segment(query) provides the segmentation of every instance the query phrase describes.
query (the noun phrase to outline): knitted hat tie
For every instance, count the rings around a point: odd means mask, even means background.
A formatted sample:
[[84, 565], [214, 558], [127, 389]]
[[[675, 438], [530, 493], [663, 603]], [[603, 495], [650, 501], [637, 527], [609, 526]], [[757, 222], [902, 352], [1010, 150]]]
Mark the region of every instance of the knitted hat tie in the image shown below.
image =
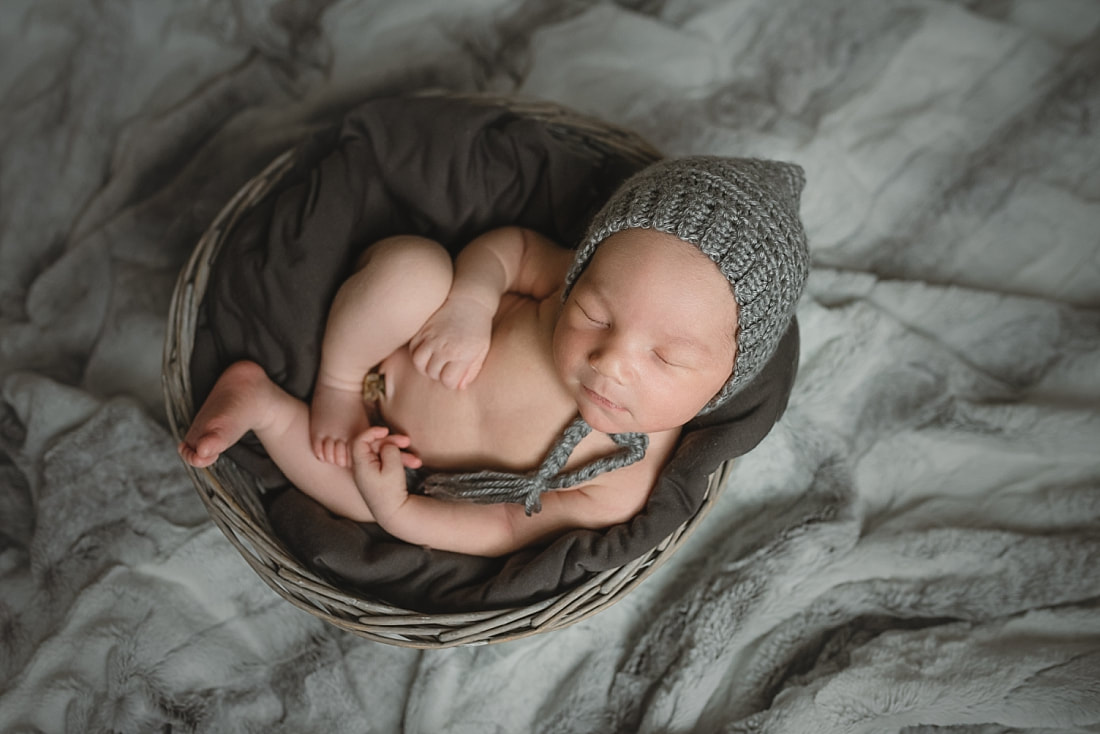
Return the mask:
[[608, 434], [619, 450], [590, 462], [572, 472], [562, 472], [576, 445], [593, 430], [579, 414], [553, 445], [539, 467], [533, 472], [522, 474], [487, 470], [467, 473], [429, 475], [421, 486], [423, 493], [429, 496], [468, 501], [481, 504], [509, 502], [522, 503], [528, 516], [541, 511], [541, 496], [544, 492], [570, 488], [588, 481], [600, 474], [633, 464], [644, 456], [649, 442], [648, 435], [641, 433]]

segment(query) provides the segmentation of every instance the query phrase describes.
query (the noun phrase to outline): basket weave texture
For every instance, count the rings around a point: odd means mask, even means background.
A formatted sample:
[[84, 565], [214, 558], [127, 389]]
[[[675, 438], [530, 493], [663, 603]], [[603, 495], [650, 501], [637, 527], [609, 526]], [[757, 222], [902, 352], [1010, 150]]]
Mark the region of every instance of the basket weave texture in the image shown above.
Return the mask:
[[[701, 507], [657, 547], [621, 567], [604, 570], [565, 592], [529, 605], [462, 613], [425, 613], [404, 609], [352, 589], [342, 589], [306, 568], [274, 534], [260, 498], [262, 490], [257, 480], [225, 456], [206, 469], [186, 468], [213, 521], [255, 571], [275, 591], [297, 607], [350, 632], [375, 641], [415, 648], [439, 648], [505, 641], [568, 626], [599, 611], [619, 600], [664, 562], [686, 540], [711, 507], [725, 483], [731, 462], [725, 462], [711, 476]], [[171, 303], [163, 359], [162, 380], [170, 428], [179, 441], [194, 418], [195, 400], [189, 376], [196, 326], [212, 268], [216, 267], [219, 250], [244, 213], [263, 199], [292, 167], [293, 151], [283, 153], [233, 195], [201, 238], [179, 276]], [[541, 121], [551, 133], [583, 153], [604, 157], [611, 155], [645, 165], [661, 155], [636, 133], [548, 102], [508, 97], [450, 94], [478, 104], [506, 105], [512, 112]]]

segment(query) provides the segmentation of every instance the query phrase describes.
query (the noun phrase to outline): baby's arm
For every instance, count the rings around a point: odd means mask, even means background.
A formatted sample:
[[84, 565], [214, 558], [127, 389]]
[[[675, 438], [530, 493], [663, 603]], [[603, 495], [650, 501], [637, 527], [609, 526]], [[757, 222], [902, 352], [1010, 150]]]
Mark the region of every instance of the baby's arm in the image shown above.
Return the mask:
[[395, 445], [372, 446], [368, 441], [357, 440], [353, 449], [353, 473], [356, 484], [373, 517], [390, 534], [411, 544], [474, 555], [492, 557], [504, 555], [576, 528], [604, 528], [627, 521], [643, 508], [666, 454], [661, 445], [655, 455], [633, 465], [602, 475], [597, 481], [571, 489], [542, 494], [542, 511], [528, 517], [520, 504], [478, 504], [443, 500], [408, 493], [400, 448]]
[[459, 254], [455, 263], [454, 277], [446, 300], [408, 344], [413, 363], [421, 372], [451, 388], [462, 389], [476, 378], [488, 353], [493, 320], [503, 295], [510, 291], [538, 299], [546, 298], [561, 286], [572, 258], [572, 253], [535, 232], [517, 227], [504, 227], [487, 232], [470, 242]]

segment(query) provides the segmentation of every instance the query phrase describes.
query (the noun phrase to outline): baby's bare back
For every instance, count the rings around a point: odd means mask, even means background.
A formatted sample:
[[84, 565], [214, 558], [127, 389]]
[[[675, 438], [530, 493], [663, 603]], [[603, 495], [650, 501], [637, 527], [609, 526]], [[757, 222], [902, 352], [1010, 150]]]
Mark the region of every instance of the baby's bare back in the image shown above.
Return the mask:
[[[382, 419], [394, 430], [411, 436], [412, 448], [430, 468], [442, 470], [480, 469], [489, 468], [522, 471], [537, 467], [566, 424], [576, 415], [576, 405], [561, 384], [554, 367], [550, 348], [555, 302], [550, 299], [543, 301], [506, 293], [494, 320], [490, 350], [479, 376], [465, 390], [453, 390], [417, 371], [406, 348], [399, 349], [381, 363], [379, 370], [386, 376], [386, 396], [378, 403]], [[613, 450], [614, 446], [605, 436], [590, 436], [587, 440], [594, 449]], [[589, 454], [583, 443], [576, 454]]]

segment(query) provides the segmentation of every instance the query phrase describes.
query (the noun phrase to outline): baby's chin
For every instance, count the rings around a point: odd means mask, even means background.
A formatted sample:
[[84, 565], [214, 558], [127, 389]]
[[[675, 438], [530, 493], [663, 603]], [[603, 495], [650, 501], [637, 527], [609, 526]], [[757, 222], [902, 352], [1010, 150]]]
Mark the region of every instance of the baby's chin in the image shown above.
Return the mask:
[[637, 427], [629, 413], [624, 413], [621, 419], [616, 419], [598, 408], [583, 404], [578, 405], [580, 414], [593, 430], [606, 434], [640, 432], [646, 432]]
[[685, 403], [679, 410], [665, 411], [659, 416], [642, 411], [625, 409], [617, 410], [602, 407], [578, 392], [575, 398], [579, 413], [593, 430], [606, 434], [629, 433], [656, 434], [681, 428], [696, 416], [705, 405], [707, 400], [697, 406], [693, 403]]
[[581, 405], [578, 411], [592, 429], [601, 433], [608, 434], [637, 433], [654, 434], [663, 432], [680, 426], [655, 425], [640, 421], [627, 411], [622, 417], [611, 416], [597, 408]]

